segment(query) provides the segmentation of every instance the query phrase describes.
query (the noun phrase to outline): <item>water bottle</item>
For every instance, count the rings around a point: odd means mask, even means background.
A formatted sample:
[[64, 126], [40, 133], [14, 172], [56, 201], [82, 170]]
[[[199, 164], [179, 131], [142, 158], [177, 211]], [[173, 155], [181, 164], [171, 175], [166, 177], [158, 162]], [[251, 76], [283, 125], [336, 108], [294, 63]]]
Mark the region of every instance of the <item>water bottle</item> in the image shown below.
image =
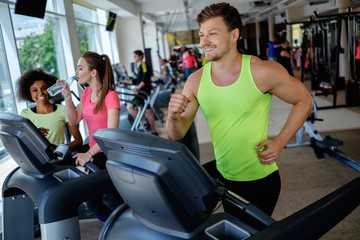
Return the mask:
[[76, 81], [76, 76], [71, 76], [73, 77], [69, 77], [64, 80], [58, 82], [48, 88], [47, 90], [50, 96], [52, 97], [56, 95], [61, 92], [61, 91], [65, 85], [66, 84], [70, 86], [75, 79]]

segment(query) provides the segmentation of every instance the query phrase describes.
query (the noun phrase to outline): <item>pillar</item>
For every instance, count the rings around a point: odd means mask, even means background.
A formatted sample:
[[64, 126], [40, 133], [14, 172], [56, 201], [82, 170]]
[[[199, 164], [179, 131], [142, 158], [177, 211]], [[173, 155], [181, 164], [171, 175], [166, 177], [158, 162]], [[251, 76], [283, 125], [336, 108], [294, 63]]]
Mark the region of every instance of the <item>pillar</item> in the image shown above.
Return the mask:
[[268, 21], [269, 39], [270, 41], [274, 41], [275, 40], [274, 35], [274, 16], [269, 16], [268, 19], [267, 23]]
[[[344, 50], [344, 53], [340, 53], [339, 60], [339, 75], [340, 77], [344, 77], [345, 81], [345, 82], [350, 79], [349, 56], [348, 42], [348, 38], [345, 25], [345, 21], [343, 19], [342, 22], [342, 27], [340, 42], [341, 40], [341, 46]], [[344, 13], [351, 4], [351, 0], [344, 0], [342, 1], [338, 1], [338, 5], [339, 13]]]
[[255, 23], [256, 39], [256, 47], [257, 55], [259, 56], [261, 55], [260, 50], [260, 24], [257, 20]]

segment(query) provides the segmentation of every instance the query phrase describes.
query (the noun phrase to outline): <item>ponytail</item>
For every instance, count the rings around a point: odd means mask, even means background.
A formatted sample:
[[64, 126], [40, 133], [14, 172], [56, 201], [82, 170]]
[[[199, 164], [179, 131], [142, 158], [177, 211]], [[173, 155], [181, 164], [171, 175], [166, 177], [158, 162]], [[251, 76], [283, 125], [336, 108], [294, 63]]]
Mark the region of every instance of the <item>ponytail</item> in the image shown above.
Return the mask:
[[94, 110], [94, 114], [100, 111], [103, 107], [104, 106], [105, 98], [107, 94], [110, 89], [115, 90], [115, 84], [113, 70], [109, 57], [105, 54], [99, 55], [98, 53], [92, 52], [86, 52], [80, 57], [83, 57], [89, 65], [90, 70], [94, 69], [98, 70], [97, 71], [102, 84], [102, 86], [98, 93], [100, 93], [99, 100]]

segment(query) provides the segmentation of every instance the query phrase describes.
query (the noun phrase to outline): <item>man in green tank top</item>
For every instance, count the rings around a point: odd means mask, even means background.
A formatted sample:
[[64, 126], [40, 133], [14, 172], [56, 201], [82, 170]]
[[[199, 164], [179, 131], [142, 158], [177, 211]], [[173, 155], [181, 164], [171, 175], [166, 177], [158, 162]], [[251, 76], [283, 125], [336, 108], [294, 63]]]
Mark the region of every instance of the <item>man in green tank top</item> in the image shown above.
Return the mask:
[[[237, 47], [242, 28], [242, 22], [239, 12], [233, 7], [227, 3], [216, 3], [206, 7], [196, 16], [199, 27], [200, 44], [204, 51], [208, 63], [190, 76], [184, 86], [182, 94], [175, 94], [171, 97], [168, 108], [168, 116], [166, 126], [170, 138], [174, 140], [181, 139], [186, 133], [191, 125], [200, 106], [207, 121], [216, 159], [216, 164], [210, 164], [205, 166], [210, 175], [222, 181], [227, 189], [239, 195], [255, 205], [271, 216], [280, 193], [281, 183], [276, 162], [285, 146], [303, 124], [311, 111], [313, 104], [310, 94], [301, 82], [288, 74], [287, 70], [275, 61], [264, 61], [255, 56], [245, 55], [238, 52]], [[269, 112], [273, 95], [292, 105], [292, 108], [286, 122], [278, 135], [272, 139], [268, 139], [268, 128]], [[240, 211], [224, 201], [224, 210], [234, 216], [241, 217]]]

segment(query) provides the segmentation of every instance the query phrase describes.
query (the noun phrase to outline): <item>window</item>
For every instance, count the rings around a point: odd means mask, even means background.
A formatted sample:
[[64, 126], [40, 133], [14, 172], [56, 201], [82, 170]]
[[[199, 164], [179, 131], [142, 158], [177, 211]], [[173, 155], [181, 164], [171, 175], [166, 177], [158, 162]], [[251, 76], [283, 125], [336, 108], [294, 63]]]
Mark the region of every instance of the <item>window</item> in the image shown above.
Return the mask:
[[58, 17], [52, 17], [47, 15], [44, 19], [35, 18], [16, 14], [12, 10], [12, 21], [19, 55], [20, 67], [22, 73], [35, 67], [42, 68], [43, 70], [58, 76], [60, 72], [65, 72], [64, 65], [64, 63], [58, 63], [59, 56], [63, 55], [63, 52], [61, 48], [62, 44], [58, 44], [57, 38], [59, 38], [56, 26], [59, 19]]
[[106, 31], [107, 16], [106, 11], [99, 9], [92, 9], [78, 5], [73, 3], [76, 26], [76, 30], [79, 43], [80, 53], [83, 53], [87, 51], [92, 51], [96, 52], [100, 54], [107, 54], [109, 57], [112, 63], [118, 63], [119, 61], [118, 51], [115, 42], [116, 42], [115, 33]]
[[87, 51], [91, 51], [100, 52], [101, 48], [100, 46], [97, 46], [97, 40], [96, 42], [98, 34], [96, 32], [96, 24], [98, 23], [96, 11], [76, 4], [73, 4], [74, 8], [74, 12], [76, 20], [76, 26], [78, 38], [79, 43], [80, 53], [83, 53]]
[[[0, 111], [8, 111], [12, 112], [16, 111], [15, 101], [14, 96], [12, 92], [12, 88], [9, 71], [4, 44], [4, 40], [3, 38], [1, 24], [0, 26]], [[3, 145], [1, 141], [0, 142], [0, 159], [6, 155], [6, 152]]]
[[15, 106], [15, 101], [14, 97], [12, 93], [12, 89], [9, 70], [6, 55], [6, 50], [4, 46], [4, 44], [1, 26], [0, 27], [0, 111], [13, 111], [16, 109]]

